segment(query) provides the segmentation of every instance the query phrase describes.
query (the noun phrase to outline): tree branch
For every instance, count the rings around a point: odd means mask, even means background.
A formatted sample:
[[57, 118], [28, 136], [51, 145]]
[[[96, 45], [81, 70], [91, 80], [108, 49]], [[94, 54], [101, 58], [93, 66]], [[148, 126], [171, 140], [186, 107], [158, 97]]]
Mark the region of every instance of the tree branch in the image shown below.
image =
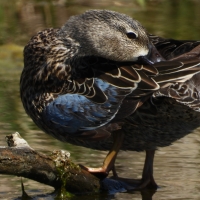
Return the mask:
[[65, 190], [71, 193], [76, 194], [91, 193], [110, 192], [117, 192], [124, 191], [128, 189], [133, 189], [133, 186], [131, 186], [122, 181], [113, 180], [108, 178], [101, 180], [86, 171], [82, 169], [77, 165], [72, 162], [69, 158], [70, 154], [64, 150], [52, 152], [52, 155], [48, 156], [40, 153], [31, 148], [28, 144], [19, 134], [20, 133], [16, 133], [9, 136], [7, 136], [6, 139], [9, 147], [0, 147], [0, 174], [6, 174], [24, 177], [49, 185], [57, 189], [65, 188]]

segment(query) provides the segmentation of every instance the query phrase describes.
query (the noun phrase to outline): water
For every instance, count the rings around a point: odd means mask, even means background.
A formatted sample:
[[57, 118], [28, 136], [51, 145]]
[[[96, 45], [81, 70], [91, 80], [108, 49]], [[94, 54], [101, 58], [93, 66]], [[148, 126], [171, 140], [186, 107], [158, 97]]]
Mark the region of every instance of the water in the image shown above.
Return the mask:
[[[56, 149], [66, 149], [71, 153], [71, 157], [74, 162], [90, 166], [99, 166], [102, 162], [107, 152], [101, 152], [62, 143], [45, 134], [35, 126], [25, 113], [20, 101], [19, 94], [19, 79], [23, 64], [23, 59], [22, 55], [23, 47], [31, 36], [38, 31], [48, 27], [60, 27], [72, 15], [81, 13], [89, 9], [109, 9], [125, 13], [140, 21], [146, 27], [149, 32], [165, 37], [180, 39], [191, 39], [196, 40], [200, 39], [200, 2], [197, 0], [148, 0], [124, 0], [112, 1], [101, 0], [97, 1], [93, 0], [56, 0], [52, 1], [26, 0], [0, 0], [0, 146], [6, 145], [5, 140], [5, 136], [17, 131], [23, 136], [34, 149], [46, 153]], [[109, 196], [83, 197], [83, 199], [147, 199], [159, 199], [177, 199], [181, 200], [186, 199], [200, 199], [200, 166], [200, 133], [198, 129], [195, 132], [178, 141], [171, 146], [159, 149], [156, 153], [154, 168], [155, 179], [160, 187], [155, 194], [137, 192], [119, 193]], [[116, 164], [117, 170], [120, 176], [125, 177], [141, 178], [141, 172], [143, 167], [144, 157], [144, 153], [130, 152], [120, 152]], [[4, 175], [0, 175], [0, 199], [17, 199], [21, 194], [21, 178]], [[54, 190], [52, 188], [23, 178], [23, 182], [27, 193], [36, 199], [53, 199], [52, 195], [46, 195]]]

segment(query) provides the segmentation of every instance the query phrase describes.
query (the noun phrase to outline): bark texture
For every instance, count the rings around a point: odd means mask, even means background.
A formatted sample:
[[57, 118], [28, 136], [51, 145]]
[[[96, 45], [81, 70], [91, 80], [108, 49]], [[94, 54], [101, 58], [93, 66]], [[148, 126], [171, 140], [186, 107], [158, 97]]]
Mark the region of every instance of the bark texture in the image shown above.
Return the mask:
[[38, 152], [31, 148], [25, 140], [17, 133], [15, 133], [9, 136], [6, 136], [8, 147], [0, 147], [0, 174], [5, 174], [19, 176], [34, 180], [44, 184], [49, 185], [57, 189], [64, 188], [68, 192], [75, 194], [98, 193], [107, 191], [109, 193], [125, 191], [125, 190], [130, 189], [130, 185], [127, 185], [121, 181], [105, 178], [107, 179], [101, 180], [93, 175], [82, 169], [77, 165], [72, 162], [69, 158], [70, 154], [67, 152], [62, 150], [60, 151], [53, 151], [51, 157]]

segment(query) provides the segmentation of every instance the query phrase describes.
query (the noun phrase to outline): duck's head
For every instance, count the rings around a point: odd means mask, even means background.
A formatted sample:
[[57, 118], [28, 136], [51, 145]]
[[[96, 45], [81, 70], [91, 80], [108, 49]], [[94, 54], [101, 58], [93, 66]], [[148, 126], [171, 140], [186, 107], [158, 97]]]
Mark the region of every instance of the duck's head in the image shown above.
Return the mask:
[[149, 55], [152, 48], [152, 44], [150, 43], [149, 38], [143, 26], [137, 21], [124, 14], [121, 14], [113, 11], [103, 10], [90, 10], [82, 14], [71, 17], [66, 24], [62, 27], [60, 31], [60, 35], [63, 39], [67, 38], [71, 38], [77, 44], [78, 50], [78, 56], [96, 56], [101, 57], [115, 61], [128, 62], [137, 61], [139, 57], [145, 57], [145, 58]]

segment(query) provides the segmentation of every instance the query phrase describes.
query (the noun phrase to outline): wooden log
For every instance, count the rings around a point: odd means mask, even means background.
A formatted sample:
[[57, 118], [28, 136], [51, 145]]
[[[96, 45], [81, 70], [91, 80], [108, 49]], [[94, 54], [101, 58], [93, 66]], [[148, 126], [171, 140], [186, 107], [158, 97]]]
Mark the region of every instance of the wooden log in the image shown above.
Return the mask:
[[28, 144], [17, 132], [9, 136], [5, 136], [9, 147], [0, 147], [0, 174], [5, 174], [19, 176], [34, 180], [44, 184], [49, 185], [55, 188], [55, 189], [63, 191], [63, 189], [68, 192], [75, 194], [82, 194], [106, 192], [111, 193], [125, 191], [128, 189], [133, 189], [134, 187], [122, 181], [115, 180], [107, 178], [102, 180], [84, 170], [70, 160], [70, 153], [62, 150], [52, 152], [50, 156], [45, 155], [34, 150]]

